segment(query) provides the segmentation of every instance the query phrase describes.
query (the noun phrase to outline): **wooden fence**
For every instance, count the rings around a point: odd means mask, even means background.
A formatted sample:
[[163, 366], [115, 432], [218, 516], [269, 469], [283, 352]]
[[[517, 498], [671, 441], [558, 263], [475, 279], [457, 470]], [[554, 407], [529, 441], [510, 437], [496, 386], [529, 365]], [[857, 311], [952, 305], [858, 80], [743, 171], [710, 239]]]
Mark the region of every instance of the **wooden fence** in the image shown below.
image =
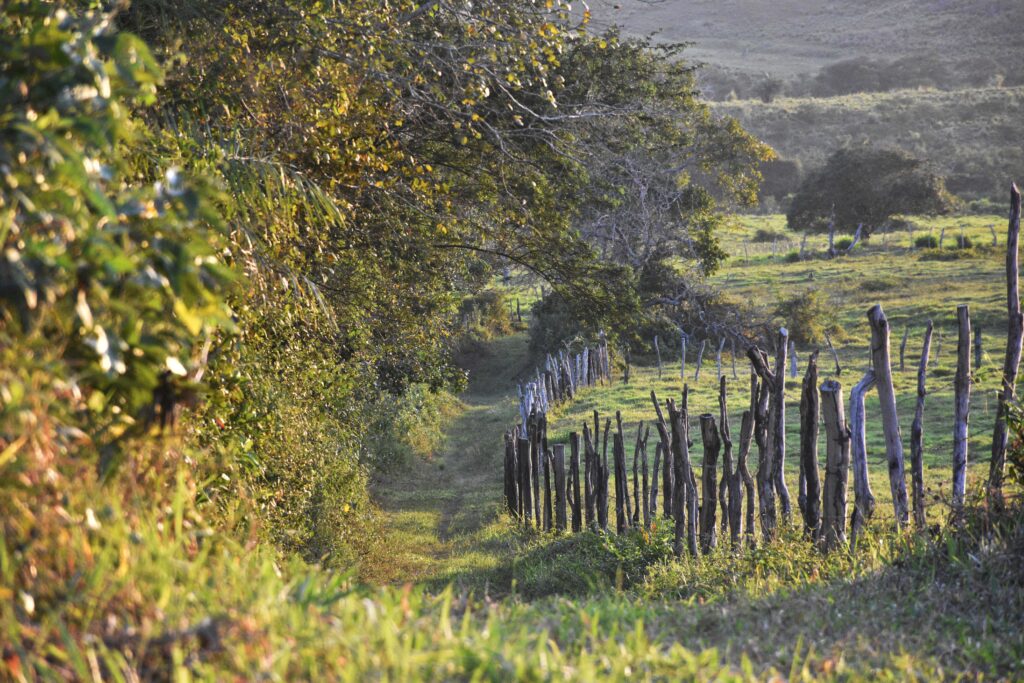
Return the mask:
[[[617, 534], [652, 525], [659, 512], [673, 521], [675, 555], [708, 553], [727, 533], [732, 547], [755, 542], [755, 519], [766, 542], [793, 516], [791, 495], [784, 477], [786, 451], [786, 375], [791, 347], [786, 328], [780, 328], [774, 341], [774, 359], [755, 345], [746, 350], [751, 365], [749, 407], [741, 413], [738, 442], [734, 445], [727, 406], [727, 380], [719, 368], [719, 414], [706, 413], [691, 420], [685, 383], [678, 405], [672, 398], [662, 403], [652, 390], [652, 423], [640, 423], [635, 436], [624, 433], [620, 413], [602, 420], [599, 412], [564, 444], [549, 445], [546, 414], [551, 403], [571, 399], [578, 387], [611, 380], [606, 342], [573, 356], [549, 357], [534, 381], [520, 388], [520, 423], [505, 433], [505, 499], [509, 513], [529, 526], [556, 531], [609, 530], [610, 495], [613, 499]], [[918, 369], [917, 402], [910, 440], [910, 493], [906, 487], [905, 460], [893, 385], [889, 322], [878, 304], [866, 313], [871, 327], [871, 366], [850, 392], [849, 423], [843, 403], [843, 388], [836, 378], [819, 383], [817, 351], [808, 358], [800, 395], [799, 485], [796, 503], [806, 535], [827, 550], [849, 544], [852, 550], [876, 507], [868, 476], [864, 398], [871, 389], [877, 390], [896, 528], [924, 528], [923, 431], [927, 373], [933, 328], [929, 320]], [[1006, 411], [1016, 400], [1015, 389], [1024, 329], [1018, 290], [1018, 245], [1021, 206], [1019, 191], [1013, 186], [1007, 244], [1008, 337], [993, 443], [988, 488], [990, 506], [1001, 509], [1007, 441]], [[968, 305], [957, 307], [958, 336], [952, 455], [952, 506], [955, 520], [964, 506], [971, 380], [971, 325]], [[817, 447], [819, 422], [825, 425], [826, 451], [824, 479], [819, 471]], [[699, 475], [692, 454], [691, 424], [701, 433], [701, 449]], [[847, 529], [849, 470], [853, 472], [854, 502]], [[753, 447], [758, 452], [756, 472], [752, 474], [747, 463]], [[652, 424], [656, 430], [652, 463], [648, 446]], [[979, 334], [975, 334], [975, 364], [980, 363]], [[906, 332], [900, 345], [900, 368], [904, 362]], [[626, 457], [627, 438], [632, 444], [632, 463]]]

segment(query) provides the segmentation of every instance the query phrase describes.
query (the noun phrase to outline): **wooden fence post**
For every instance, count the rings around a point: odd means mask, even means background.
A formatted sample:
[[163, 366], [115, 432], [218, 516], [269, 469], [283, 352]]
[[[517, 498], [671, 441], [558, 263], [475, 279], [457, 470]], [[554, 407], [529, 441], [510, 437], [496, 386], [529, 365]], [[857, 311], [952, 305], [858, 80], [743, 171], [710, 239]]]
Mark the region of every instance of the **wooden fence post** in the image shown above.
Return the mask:
[[598, 515], [599, 525], [602, 531], [607, 532], [608, 528], [609, 496], [608, 490], [610, 477], [610, 472], [608, 462], [608, 438], [611, 426], [611, 419], [606, 417], [602, 445], [601, 463], [600, 467], [601, 479], [598, 490]]
[[685, 381], [686, 375], [685, 371], [686, 359], [687, 337], [686, 333], [680, 328], [680, 350], [681, 354], [680, 356], [681, 370], [680, 379]]
[[746, 495], [746, 514], [744, 527], [747, 538], [749, 544], [753, 545], [755, 533], [755, 512], [756, 508], [755, 497], [755, 484], [748, 467], [749, 454], [754, 431], [754, 414], [757, 408], [758, 396], [758, 385], [756, 373], [751, 372], [751, 408], [743, 412], [741, 419], [740, 442], [737, 463], [737, 471], [742, 480]]
[[905, 351], [908, 339], [910, 326], [906, 324], [904, 333], [900, 345], [900, 352], [899, 370], [901, 373], [904, 372], [905, 366], [904, 362], [905, 358]]
[[567, 525], [566, 494], [565, 457], [565, 448], [563, 444], [558, 444], [553, 447], [553, 463], [555, 487], [555, 529], [559, 532], [565, 532]]
[[727, 494], [722, 502], [723, 521], [727, 518], [731, 544], [734, 549], [739, 547], [742, 530], [742, 476], [738, 467], [734, 466], [732, 454], [733, 448], [731, 437], [727, 401], [727, 392], [726, 381], [724, 376], [720, 382], [719, 403], [719, 422], [720, 438], [723, 445], [723, 470], [722, 483], [726, 485], [724, 491], [720, 484], [720, 498], [723, 492]]
[[532, 442], [525, 428], [518, 438], [517, 447], [519, 458], [519, 484], [520, 498], [519, 502], [520, 518], [528, 528], [531, 524], [532, 512], [531, 489], [531, 454]]
[[674, 472], [673, 453], [671, 449], [669, 432], [655, 392], [651, 390], [651, 398], [657, 417], [656, 427], [659, 433], [662, 449], [662, 481], [663, 515], [669, 519], [673, 514], [673, 507], [675, 479]]
[[[673, 491], [672, 502], [674, 521], [674, 543], [673, 547], [676, 557], [681, 557], [683, 552], [683, 535], [686, 534], [691, 555], [695, 557], [697, 553], [694, 510], [696, 506], [696, 492], [690, 488], [690, 472], [688, 452], [689, 441], [687, 424], [688, 420], [684, 410], [677, 409], [671, 398], [668, 402], [668, 409], [671, 425], [671, 444], [675, 486]], [[689, 507], [688, 514], [684, 511], [684, 507]]]
[[710, 414], [702, 414], [699, 419], [703, 445], [702, 483], [703, 497], [700, 518], [700, 536], [702, 552], [707, 553], [717, 546], [717, 536], [715, 527], [717, 500], [716, 501], [717, 461], [721, 447], [721, 443], [714, 415]]
[[652, 506], [650, 499], [648, 460], [646, 445], [649, 432], [649, 426], [645, 432], [641, 452], [641, 460], [642, 482], [641, 498], [638, 504], [638, 508], [641, 509], [642, 521], [645, 529], [650, 529], [651, 512]]
[[736, 339], [732, 337], [731, 342], [731, 358], [732, 376], [734, 380], [738, 379], [737, 369], [736, 362]]
[[1011, 185], [1011, 206], [1008, 230], [1006, 262], [1008, 321], [1007, 347], [1004, 361], [993, 440], [988, 487], [988, 496], [992, 510], [1001, 512], [1005, 506], [1002, 489], [1008, 439], [1007, 418], [1008, 407], [1016, 399], [1016, 381], [1022, 354], [1022, 341], [1024, 337], [1024, 315], [1022, 315], [1019, 292], [1019, 240], [1021, 209], [1021, 195], [1016, 185]]
[[828, 380], [820, 386], [821, 405], [826, 434], [826, 471], [823, 495], [823, 517], [820, 537], [823, 549], [831, 550], [845, 543], [848, 471], [850, 464], [850, 435], [845, 419], [841, 384], [835, 380]]
[[553, 501], [551, 484], [552, 454], [551, 450], [546, 447], [542, 449], [544, 461], [544, 493], [543, 516], [543, 527], [544, 531], [551, 531], [553, 524]]
[[837, 351], [834, 346], [829, 334], [826, 331], [825, 338], [830, 352], [833, 357], [835, 366], [835, 372], [836, 376], [841, 376], [842, 369], [839, 360]]
[[658, 372], [658, 378], [661, 379], [662, 375], [662, 363], [659, 344], [658, 339], [658, 335], [654, 335], [654, 348], [656, 353]]
[[796, 379], [799, 374], [798, 361], [795, 342], [790, 339], [789, 344], [788, 351], [790, 359], [790, 377]]
[[516, 443], [515, 432], [506, 430], [505, 437], [504, 481], [506, 504], [510, 515], [517, 517], [519, 508], [518, 503], [518, 488], [517, 481], [518, 467], [515, 447]]
[[579, 533], [582, 529], [582, 513], [581, 506], [580, 475], [580, 440], [578, 432], [570, 432], [570, 439], [571, 458], [570, 463], [570, 475], [572, 482], [572, 509], [571, 528], [574, 533]]
[[716, 355], [716, 381], [720, 381], [722, 377], [722, 351], [723, 351], [726, 339], [723, 336], [720, 340]]
[[[773, 535], [775, 524], [775, 512], [774, 491], [771, 479], [771, 451], [768, 440], [770, 389], [769, 384], [762, 379], [752, 399], [754, 430], [754, 438], [758, 448], [757, 483], [758, 509], [763, 537], [767, 543]], [[762, 358], [763, 363], [767, 368], [767, 358], [761, 350], [754, 348], [749, 351]]]
[[588, 529], [592, 530], [596, 529], [596, 502], [595, 498], [597, 477], [596, 458], [596, 450], [589, 426], [585, 421], [583, 427], [584, 457], [583, 456], [584, 472], [584, 505], [585, 517], [584, 521]]
[[874, 512], [875, 500], [870, 487], [866, 454], [866, 443], [864, 399], [866, 393], [874, 386], [876, 379], [874, 369], [869, 369], [863, 378], [851, 391], [850, 421], [852, 458], [855, 496], [855, 506], [851, 521], [851, 553], [855, 552], [858, 536]]
[[905, 478], [903, 445], [897, 413], [890, 358], [889, 325], [886, 317], [880, 305], [876, 305], [868, 311], [871, 335], [872, 365], [876, 379], [889, 471], [890, 487], [892, 494], [897, 530], [902, 529], [908, 522], [909, 514]]
[[923, 477], [923, 429], [924, 409], [926, 394], [926, 379], [933, 327], [932, 321], [928, 319], [919, 363], [917, 379], [917, 398], [914, 418], [911, 429], [911, 461], [912, 503], [913, 515], [915, 526], [919, 531], [925, 529], [926, 523]]
[[974, 347], [975, 361], [974, 368], [976, 369], [981, 368], [983, 356], [983, 351], [982, 330], [980, 326], [976, 324], [974, 327]]
[[805, 531], [812, 540], [817, 539], [820, 531], [820, 506], [821, 496], [817, 457], [818, 425], [819, 421], [818, 374], [817, 362], [818, 352], [814, 351], [809, 357], [807, 370], [803, 382], [800, 407], [801, 423], [800, 437], [801, 469], [806, 488], [805, 494], [806, 498], [802, 507], [804, 516]]
[[696, 383], [699, 379], [701, 368], [703, 355], [706, 345], [706, 339], [701, 341], [701, 342], [696, 363], [696, 368], [695, 373], [694, 380]]
[[[788, 521], [791, 515], [791, 504], [789, 492], [784, 479], [785, 439], [785, 379], [788, 344], [788, 331], [783, 327], [779, 330], [776, 345], [777, 352], [774, 370], [768, 368], [766, 355], [754, 346], [748, 354], [762, 380], [769, 390], [768, 429], [767, 437], [770, 454], [770, 483], [779, 499], [783, 519]], [[773, 501], [769, 507], [772, 517], [770, 521], [773, 529], [775, 524]]]
[[659, 477], [659, 468], [661, 464], [663, 446], [660, 440], [656, 445], [655, 455], [651, 472], [650, 509], [650, 515], [654, 518], [657, 513], [658, 483]]
[[643, 421], [638, 424], [638, 429], [633, 459], [633, 505], [629, 516], [631, 524], [634, 528], [639, 526], [641, 511], [641, 502], [639, 490], [640, 485], [639, 470], [639, 460], [643, 442]]
[[952, 503], [954, 518], [959, 519], [963, 508], [966, 485], [966, 472], [968, 452], [968, 427], [971, 389], [971, 377], [970, 356], [971, 334], [969, 308], [967, 304], [960, 304], [957, 309], [958, 330], [957, 367], [954, 384], [955, 401], [954, 406], [953, 449], [952, 467], [953, 471], [952, 482]]

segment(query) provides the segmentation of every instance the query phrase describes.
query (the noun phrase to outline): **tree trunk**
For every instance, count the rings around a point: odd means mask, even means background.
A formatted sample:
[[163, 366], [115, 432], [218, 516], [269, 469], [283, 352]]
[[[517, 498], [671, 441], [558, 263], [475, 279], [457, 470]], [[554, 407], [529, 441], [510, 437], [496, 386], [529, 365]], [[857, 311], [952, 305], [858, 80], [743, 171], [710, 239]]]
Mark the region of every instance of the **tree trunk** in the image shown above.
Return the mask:
[[926, 394], [926, 378], [930, 352], [933, 324], [930, 319], [927, 324], [919, 363], [917, 379], [917, 398], [914, 418], [911, 430], [911, 464], [912, 498], [913, 515], [915, 526], [919, 531], [926, 527], [923, 475], [923, 429], [924, 409]]
[[804, 507], [805, 530], [809, 537], [815, 540], [818, 536], [821, 522], [820, 515], [820, 483], [817, 456], [817, 447], [819, 415], [817, 350], [809, 356], [807, 370], [803, 382], [800, 410], [801, 418], [801, 443], [800, 447], [801, 459], [801, 468], [806, 486], [806, 501]]
[[579, 458], [580, 452], [580, 441], [578, 432], [570, 432], [570, 450], [571, 454], [570, 469], [570, 476], [572, 483], [572, 509], [571, 528], [574, 533], [579, 533], [582, 529], [582, 516], [580, 482], [580, 462]]
[[715, 419], [712, 414], [704, 414], [699, 417], [703, 446], [702, 487], [703, 495], [700, 518], [700, 539], [702, 552], [707, 553], [717, 546], [717, 536], [715, 527], [717, 500], [716, 502], [717, 461], [721, 447], [721, 443]]
[[1008, 407], [1016, 400], [1016, 381], [1022, 354], [1022, 341], [1024, 337], [1024, 316], [1021, 311], [1019, 291], [1019, 255], [1018, 251], [1021, 213], [1021, 194], [1015, 185], [1011, 185], [1011, 207], [1008, 230], [1006, 264], [1007, 286], [1008, 326], [1007, 347], [1005, 356], [994, 431], [988, 488], [989, 505], [994, 511], [1001, 512], [1005, 506], [1002, 489], [1008, 439], [1007, 418]]
[[968, 427], [971, 389], [971, 374], [970, 359], [971, 331], [968, 304], [960, 304], [957, 309], [958, 328], [957, 367], [954, 384], [955, 399], [954, 403], [952, 501], [954, 518], [960, 519], [965, 497], [967, 459], [968, 455]]
[[850, 462], [850, 434], [846, 424], [841, 386], [838, 381], [828, 380], [822, 384], [820, 389], [822, 413], [826, 431], [826, 471], [823, 495], [823, 517], [820, 537], [823, 548], [827, 551], [840, 546], [846, 542], [847, 481]]
[[872, 364], [877, 385], [889, 471], [890, 486], [893, 500], [897, 531], [908, 523], [909, 514], [905, 478], [903, 445], [897, 413], [890, 358], [889, 325], [880, 304], [869, 309], [868, 315], [871, 331]]
[[869, 369], [862, 380], [851, 390], [850, 422], [853, 472], [854, 476], [855, 506], [851, 522], [851, 552], [855, 552], [858, 536], [874, 512], [875, 502], [870, 486], [866, 453], [866, 434], [864, 396], [876, 383], [875, 373], [873, 369]]

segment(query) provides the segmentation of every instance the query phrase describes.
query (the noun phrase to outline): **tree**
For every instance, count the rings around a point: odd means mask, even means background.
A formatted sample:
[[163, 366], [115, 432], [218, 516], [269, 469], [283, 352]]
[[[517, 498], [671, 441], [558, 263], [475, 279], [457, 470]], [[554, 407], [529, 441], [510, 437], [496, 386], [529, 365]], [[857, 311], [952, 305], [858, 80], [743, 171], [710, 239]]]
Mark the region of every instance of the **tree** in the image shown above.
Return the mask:
[[786, 216], [790, 230], [825, 232], [833, 226], [836, 231], [853, 232], [861, 225], [866, 236], [898, 214], [944, 214], [954, 208], [957, 200], [946, 188], [944, 179], [929, 170], [925, 162], [902, 151], [867, 148], [842, 148], [831, 155], [823, 168], [808, 175], [801, 185]]
[[784, 88], [784, 84], [782, 80], [771, 76], [766, 73], [764, 78], [758, 85], [756, 89], [757, 94], [763, 103], [768, 104], [774, 101], [777, 96], [781, 94]]

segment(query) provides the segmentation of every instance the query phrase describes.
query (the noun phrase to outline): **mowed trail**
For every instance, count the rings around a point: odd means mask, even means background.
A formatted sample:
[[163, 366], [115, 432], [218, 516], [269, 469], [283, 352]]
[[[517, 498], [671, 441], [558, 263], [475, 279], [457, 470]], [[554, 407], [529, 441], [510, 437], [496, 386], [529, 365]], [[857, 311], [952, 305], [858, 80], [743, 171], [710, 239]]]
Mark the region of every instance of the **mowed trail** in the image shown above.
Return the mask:
[[526, 370], [526, 334], [521, 332], [480, 345], [464, 363], [470, 382], [460, 398], [461, 405], [445, 429], [445, 445], [431, 460], [416, 459], [410, 467], [391, 474], [375, 488], [375, 499], [384, 512], [387, 533], [386, 548], [388, 555], [384, 574], [372, 578], [383, 583], [423, 581], [439, 585], [450, 582], [483, 586], [499, 582], [510, 557], [499, 514], [502, 497], [503, 432], [516, 420], [515, 377]]

